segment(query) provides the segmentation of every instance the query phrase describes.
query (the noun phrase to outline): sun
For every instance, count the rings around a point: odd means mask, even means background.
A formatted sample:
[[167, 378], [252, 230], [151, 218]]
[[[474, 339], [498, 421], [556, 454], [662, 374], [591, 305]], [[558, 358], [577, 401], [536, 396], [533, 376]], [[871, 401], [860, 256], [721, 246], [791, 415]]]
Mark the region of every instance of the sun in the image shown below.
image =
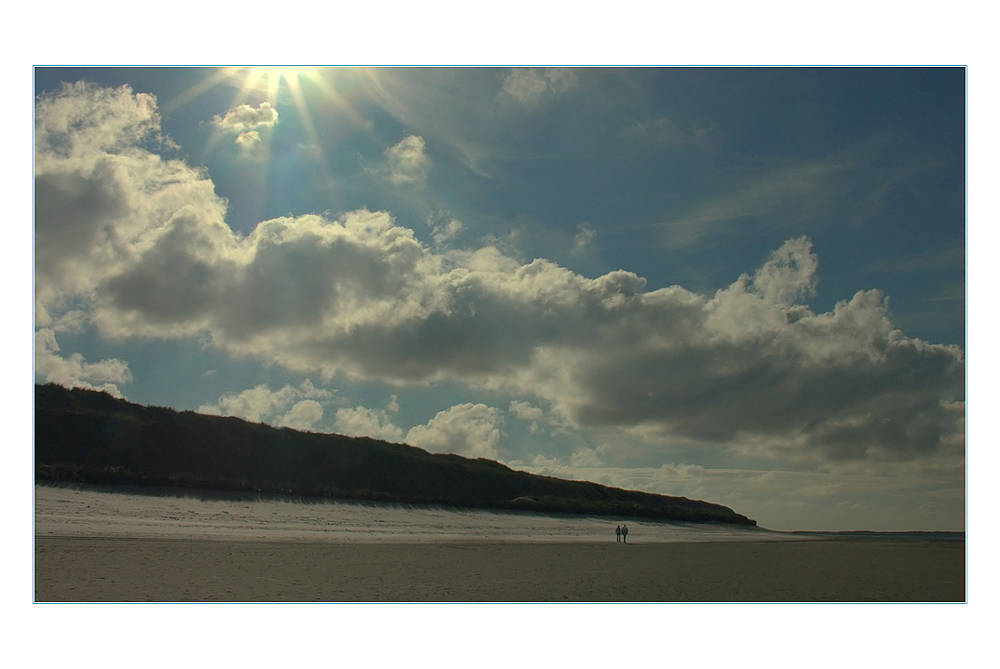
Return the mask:
[[283, 83], [290, 88], [298, 87], [300, 79], [313, 79], [317, 77], [316, 67], [302, 67], [295, 65], [274, 65], [266, 67], [250, 67], [243, 84], [244, 89], [255, 89], [266, 83], [269, 94], [277, 90]]
[[256, 67], [240, 68], [235, 74], [236, 80], [242, 80], [241, 100], [266, 88], [266, 100], [276, 107], [279, 102], [279, 95], [284, 91], [290, 94], [309, 140], [314, 145], [319, 145], [319, 138], [312, 120], [302, 83], [309, 81], [330, 95], [336, 95], [325, 83], [319, 68], [304, 66], [258, 66]]
[[300, 81], [304, 79], [316, 81], [320, 78], [316, 67], [290, 66], [266, 66], [262, 67], [250, 67], [243, 82], [243, 89], [248, 92], [266, 86], [268, 98], [274, 103], [283, 85], [297, 98], [301, 94]]
[[316, 67], [288, 66], [268, 66], [266, 67], [253, 67], [251, 71], [259, 71], [268, 78], [281, 77], [291, 80], [295, 80], [302, 76], [314, 76], [316, 71]]
[[[340, 68], [283, 65], [269, 66], [221, 67], [208, 72], [204, 78], [168, 103], [170, 108], [179, 107], [217, 85], [235, 89], [235, 94], [229, 106], [230, 111], [244, 104], [252, 106], [267, 102], [282, 115], [291, 108], [299, 119], [301, 131], [305, 134], [305, 146], [314, 147], [323, 173], [328, 175], [330, 171], [322, 150], [323, 140], [314, 121], [312, 107], [316, 107], [321, 119], [327, 119], [333, 114], [347, 122], [367, 128], [370, 124], [354, 108], [350, 100], [337, 90], [337, 79]], [[204, 155], [211, 153], [221, 136], [213, 135], [203, 148]]]

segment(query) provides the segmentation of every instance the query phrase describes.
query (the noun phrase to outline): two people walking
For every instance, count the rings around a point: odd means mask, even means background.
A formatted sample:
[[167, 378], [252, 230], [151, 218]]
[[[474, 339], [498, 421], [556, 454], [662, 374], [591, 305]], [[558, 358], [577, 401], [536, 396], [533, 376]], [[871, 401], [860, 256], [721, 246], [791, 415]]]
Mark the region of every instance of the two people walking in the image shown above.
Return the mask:
[[619, 542], [626, 543], [627, 541], [628, 529], [627, 525], [616, 526], [616, 541]]

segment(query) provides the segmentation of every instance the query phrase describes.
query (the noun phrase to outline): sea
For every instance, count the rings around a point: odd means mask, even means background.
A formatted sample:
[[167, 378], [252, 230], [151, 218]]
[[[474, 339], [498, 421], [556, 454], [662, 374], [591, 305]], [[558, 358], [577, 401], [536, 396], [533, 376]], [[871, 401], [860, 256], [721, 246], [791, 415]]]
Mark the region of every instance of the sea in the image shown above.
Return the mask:
[[168, 488], [138, 488], [134, 486], [91, 486], [71, 484], [34, 485], [34, 532], [36, 537], [89, 537], [284, 541], [356, 543], [473, 541], [530, 542], [604, 542], [616, 540], [616, 526], [628, 524], [628, 543], [644, 543], [803, 539], [792, 534], [742, 526], [670, 522], [628, 518], [616, 518], [350, 502], [280, 496], [236, 494]]

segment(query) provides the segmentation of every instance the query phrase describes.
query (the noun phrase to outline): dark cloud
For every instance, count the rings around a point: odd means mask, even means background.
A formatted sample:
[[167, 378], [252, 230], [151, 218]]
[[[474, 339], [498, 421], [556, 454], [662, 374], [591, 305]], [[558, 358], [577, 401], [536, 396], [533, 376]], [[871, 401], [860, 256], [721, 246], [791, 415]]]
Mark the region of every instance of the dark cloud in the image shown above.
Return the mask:
[[35, 221], [36, 265], [45, 277], [64, 279], [70, 268], [64, 266], [65, 262], [80, 253], [81, 249], [93, 250], [97, 247], [104, 248], [114, 242], [115, 224], [128, 212], [127, 199], [123, 184], [117, 179], [110, 161], [98, 160], [90, 171], [53, 172], [38, 174], [35, 179]]
[[213, 254], [209, 260], [202, 259], [195, 250], [203, 251], [212, 248], [211, 241], [195, 219], [180, 215], [168, 223], [155, 244], [119, 273], [109, 277], [98, 286], [97, 294], [108, 301], [110, 307], [121, 311], [139, 313], [153, 325], [187, 322], [204, 317], [209, 310], [218, 307], [217, 293], [221, 277], [231, 265]]

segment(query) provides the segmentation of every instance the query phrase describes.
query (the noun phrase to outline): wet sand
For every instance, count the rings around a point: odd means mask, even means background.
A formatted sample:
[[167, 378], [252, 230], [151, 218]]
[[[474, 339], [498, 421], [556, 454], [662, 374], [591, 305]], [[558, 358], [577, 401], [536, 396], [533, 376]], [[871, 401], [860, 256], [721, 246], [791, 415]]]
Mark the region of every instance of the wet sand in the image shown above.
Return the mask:
[[764, 541], [625, 544], [572, 543], [460, 542], [378, 544], [87, 537], [35, 537], [35, 599], [39, 602], [177, 602], [842, 602], [965, 602], [965, 543], [960, 541], [917, 541], [873, 539], [808, 539], [789, 541]]

